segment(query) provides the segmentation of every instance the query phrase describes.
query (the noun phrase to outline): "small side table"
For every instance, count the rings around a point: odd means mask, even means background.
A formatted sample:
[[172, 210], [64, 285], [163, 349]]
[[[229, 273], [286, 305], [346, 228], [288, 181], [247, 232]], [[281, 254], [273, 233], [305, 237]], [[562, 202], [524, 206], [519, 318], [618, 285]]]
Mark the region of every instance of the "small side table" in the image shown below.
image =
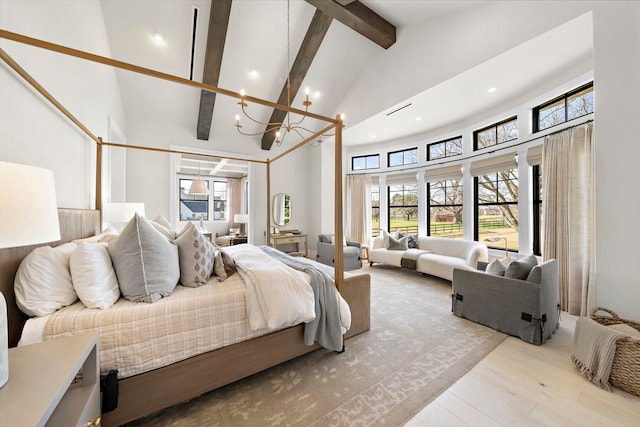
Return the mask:
[[[101, 418], [98, 333], [88, 332], [82, 334], [9, 349], [9, 380], [0, 391], [0, 426], [78, 426], [100, 426]], [[76, 383], [73, 378], [82, 370], [82, 379]]]
[[362, 244], [361, 247], [361, 260], [364, 261], [369, 261], [369, 246], [366, 244]]

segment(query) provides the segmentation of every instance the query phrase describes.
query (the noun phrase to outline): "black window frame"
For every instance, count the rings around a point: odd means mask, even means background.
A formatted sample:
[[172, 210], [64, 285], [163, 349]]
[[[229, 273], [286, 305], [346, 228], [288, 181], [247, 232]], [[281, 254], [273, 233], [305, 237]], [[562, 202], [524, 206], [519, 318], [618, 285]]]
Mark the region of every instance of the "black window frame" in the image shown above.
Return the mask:
[[[458, 181], [458, 185], [461, 189], [463, 195], [459, 204], [455, 203], [451, 204], [443, 204], [431, 205], [431, 185], [435, 183], [442, 182], [455, 181], [452, 179], [446, 179], [434, 181], [427, 182], [426, 189], [427, 195], [426, 199], [427, 203], [427, 235], [431, 237], [431, 207], [460, 207], [464, 212], [464, 188], [461, 177]], [[445, 200], [447, 199], [446, 192], [448, 187], [445, 183]], [[463, 228], [463, 221], [459, 223]], [[437, 236], [443, 237], [445, 236], [438, 235]]]
[[[426, 149], [427, 153], [426, 154], [426, 159], [427, 161], [443, 159], [443, 158], [454, 157], [463, 154], [462, 150], [463, 148], [462, 143], [463, 145], [463, 138], [461, 134], [460, 136], [454, 137], [439, 141], [427, 144]], [[443, 157], [439, 157], [436, 159], [431, 159], [431, 146], [439, 145], [444, 143], [445, 147], [444, 151], [445, 155]], [[447, 148], [447, 143], [458, 140], [460, 141], [460, 153], [449, 155]]]
[[[380, 225], [380, 184], [372, 184], [371, 199], [371, 210], [372, 208], [371, 217], [372, 221], [375, 216], [373, 212], [377, 210], [378, 222], [378, 228], [372, 228], [372, 236], [376, 238], [379, 234]], [[378, 193], [378, 203], [376, 207], [374, 204], [374, 199], [373, 194]], [[378, 190], [374, 191], [374, 189], [375, 188]]]
[[[390, 232], [398, 230], [400, 229], [396, 228], [396, 230], [391, 230], [391, 221], [392, 223], [391, 211], [392, 209], [403, 208], [416, 208], [416, 216], [419, 209], [419, 204], [418, 183], [402, 183], [392, 184], [387, 185], [387, 220], [388, 218], [387, 231]], [[415, 187], [416, 205], [409, 205], [405, 204], [401, 205], [392, 205], [391, 188], [397, 186], [403, 186], [402, 193], [403, 203], [407, 202], [406, 201], [406, 193], [415, 193], [406, 189], [407, 186], [411, 186]], [[417, 234], [418, 230], [418, 224], [417, 223], [415, 229], [406, 227], [399, 231]], [[395, 193], [398, 191], [392, 191]]]
[[[541, 104], [532, 109], [532, 132], [535, 133], [552, 128], [595, 112], [595, 102], [593, 106], [593, 111], [584, 114], [580, 116], [574, 117], [572, 119], [568, 119], [568, 99], [572, 96], [589, 88], [591, 88], [591, 93], [594, 93], [594, 86], [593, 81], [590, 82], [565, 93]], [[564, 101], [564, 119], [563, 121], [547, 127], [540, 129], [540, 111], [558, 102], [559, 101]]]
[[[358, 156], [353, 156], [351, 159], [351, 169], [352, 171], [369, 170], [380, 169], [380, 154], [378, 153], [379, 154], [374, 154]], [[366, 167], [361, 169], [355, 169], [355, 168], [354, 164], [357, 159], [362, 159], [364, 158], [365, 159], [365, 163]], [[377, 158], [378, 163], [378, 167], [368, 167], [368, 160], [371, 158]]]
[[[480, 220], [479, 210], [480, 206], [514, 205], [518, 208], [520, 193], [520, 179], [517, 175], [518, 185], [518, 194], [515, 200], [507, 202], [499, 202], [499, 191], [496, 191], [496, 201], [490, 203], [486, 202], [480, 203], [479, 198], [479, 176], [474, 176], [474, 225], [473, 223], [474, 230], [474, 240], [479, 241], [479, 230]], [[504, 250], [504, 247], [487, 245], [490, 249], [499, 249]], [[497, 171], [490, 174], [496, 174], [496, 183], [498, 180], [497, 175], [504, 171]], [[515, 170], [518, 174], [518, 167], [508, 170]], [[496, 189], [499, 189], [500, 185], [496, 185]], [[516, 252], [514, 251], [506, 248], [510, 252]], [[518, 247], [519, 249], [520, 243], [518, 239]], [[486, 176], [489, 174], [485, 174], [482, 176]], [[519, 219], [519, 213], [518, 215], [518, 221]]]
[[532, 200], [533, 222], [533, 251], [535, 255], [540, 256], [542, 255], [542, 216], [541, 209], [543, 205], [543, 197], [541, 184], [542, 176], [542, 169], [540, 165], [534, 165], [532, 168], [532, 194], [533, 198]]
[[[405, 149], [389, 152], [387, 152], [387, 167], [399, 167], [418, 163], [418, 148], [416, 147], [412, 147], [414, 148]], [[398, 154], [399, 153], [403, 153], [403, 160], [402, 164], [392, 165], [391, 164], [390, 160], [392, 155], [394, 154]], [[406, 162], [406, 155], [404, 154], [415, 150], [415, 162], [411, 162], [411, 163]]]
[[[498, 127], [512, 121], [515, 121], [516, 127], [516, 133], [518, 130], [518, 120], [517, 115], [508, 118], [474, 131], [473, 134], [473, 149], [474, 151], [490, 149], [493, 147], [518, 139], [518, 135], [514, 138], [505, 140], [501, 142], [498, 141]], [[478, 134], [491, 129], [495, 129], [496, 137], [496, 143], [492, 145], [480, 148], [478, 148]]]

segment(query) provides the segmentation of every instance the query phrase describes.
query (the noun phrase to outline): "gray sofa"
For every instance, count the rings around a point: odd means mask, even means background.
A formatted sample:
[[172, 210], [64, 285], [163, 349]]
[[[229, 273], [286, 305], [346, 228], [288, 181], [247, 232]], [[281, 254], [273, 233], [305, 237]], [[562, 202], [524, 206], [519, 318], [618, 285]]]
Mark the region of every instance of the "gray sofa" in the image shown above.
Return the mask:
[[525, 280], [489, 274], [483, 271], [472, 271], [454, 268], [452, 281], [453, 295], [452, 310], [454, 314], [503, 332], [520, 338], [529, 343], [540, 345], [550, 338], [559, 326], [559, 293], [557, 260], [552, 259], [533, 267]]
[[[333, 243], [334, 238], [334, 234], [318, 234], [317, 251], [317, 261], [319, 262], [333, 267], [335, 259], [334, 260], [335, 247]], [[362, 268], [361, 253], [361, 244], [354, 242], [346, 242], [346, 245], [343, 250], [344, 254], [344, 270], [346, 271]]]

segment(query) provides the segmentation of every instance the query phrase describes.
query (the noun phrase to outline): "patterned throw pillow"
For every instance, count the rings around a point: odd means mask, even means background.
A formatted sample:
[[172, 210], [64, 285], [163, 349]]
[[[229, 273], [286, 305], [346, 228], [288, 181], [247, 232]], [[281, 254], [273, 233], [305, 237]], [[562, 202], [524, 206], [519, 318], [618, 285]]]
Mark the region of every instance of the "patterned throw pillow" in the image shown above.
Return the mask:
[[174, 242], [178, 247], [180, 267], [180, 281], [184, 286], [191, 287], [197, 287], [207, 283], [213, 269], [214, 247], [212, 243], [197, 230], [190, 221]]
[[408, 248], [411, 249], [418, 249], [419, 247], [418, 243], [417, 236], [413, 235], [407, 236], [408, 238]]

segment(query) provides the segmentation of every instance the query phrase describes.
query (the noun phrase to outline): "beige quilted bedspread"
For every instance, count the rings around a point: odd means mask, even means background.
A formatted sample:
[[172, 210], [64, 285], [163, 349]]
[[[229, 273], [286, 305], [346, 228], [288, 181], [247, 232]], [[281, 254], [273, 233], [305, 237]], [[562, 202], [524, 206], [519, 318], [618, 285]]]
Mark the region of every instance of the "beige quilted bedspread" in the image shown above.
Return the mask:
[[105, 373], [112, 369], [118, 369], [120, 379], [154, 369], [218, 348], [268, 333], [267, 329], [250, 331], [245, 305], [245, 286], [239, 275], [235, 274], [222, 283], [214, 278], [207, 284], [197, 288], [188, 288], [178, 285], [172, 296], [152, 304], [131, 302], [122, 298], [109, 310], [89, 309], [79, 302], [58, 311], [49, 318], [42, 335], [44, 340], [75, 334], [88, 330], [97, 330], [100, 334], [100, 352], [101, 372]]

